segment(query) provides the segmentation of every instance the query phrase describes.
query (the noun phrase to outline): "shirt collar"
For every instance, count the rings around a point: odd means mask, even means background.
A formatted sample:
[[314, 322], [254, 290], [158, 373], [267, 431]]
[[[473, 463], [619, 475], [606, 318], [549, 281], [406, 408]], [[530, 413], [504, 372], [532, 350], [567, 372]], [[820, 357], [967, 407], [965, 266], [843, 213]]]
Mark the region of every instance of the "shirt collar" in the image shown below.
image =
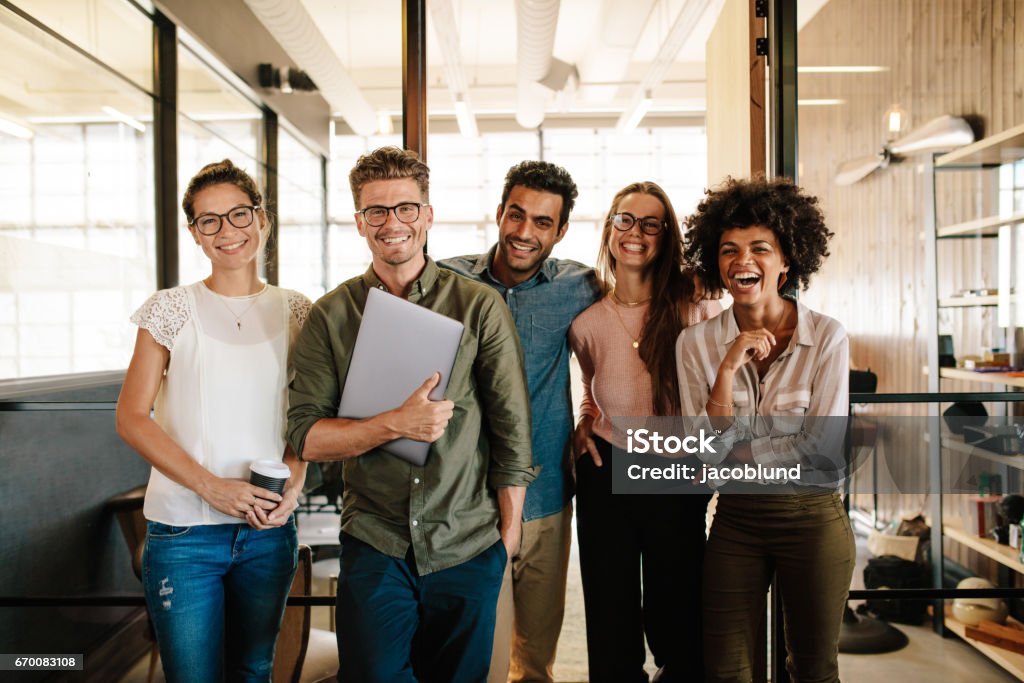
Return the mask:
[[492, 268], [497, 249], [497, 243], [487, 253], [477, 256], [471, 272], [478, 276], [484, 275], [494, 284], [507, 289], [513, 289], [522, 288], [535, 281], [551, 281], [557, 273], [557, 265], [554, 258], [546, 258], [537, 272], [529, 279], [510, 288], [505, 286], [494, 274]]
[[[415, 302], [431, 290], [437, 281], [439, 274], [439, 268], [430, 256], [425, 256], [426, 264], [420, 276], [411, 284], [408, 297], [410, 301]], [[363, 275], [362, 279], [367, 288], [377, 288], [385, 291], [389, 291], [375, 272], [372, 263]]]
[[[814, 346], [815, 342], [813, 329], [809, 309], [800, 301], [796, 300], [798, 319], [792, 338], [791, 345]], [[727, 315], [722, 315], [722, 332], [720, 346], [730, 346], [740, 334], [733, 310], [729, 310]], [[785, 350], [782, 355], [786, 355], [789, 350]]]

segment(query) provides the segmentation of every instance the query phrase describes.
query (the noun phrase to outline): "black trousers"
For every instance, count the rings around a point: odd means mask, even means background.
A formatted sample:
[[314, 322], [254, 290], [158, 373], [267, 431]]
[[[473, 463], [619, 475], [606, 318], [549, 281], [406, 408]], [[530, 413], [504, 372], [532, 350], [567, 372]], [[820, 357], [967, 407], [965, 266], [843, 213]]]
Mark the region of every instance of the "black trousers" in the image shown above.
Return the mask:
[[644, 635], [660, 670], [659, 682], [698, 681], [703, 679], [703, 658], [701, 620], [702, 569], [705, 541], [705, 513], [710, 496], [701, 494], [613, 495], [611, 483], [611, 444], [594, 436], [604, 466], [599, 469], [587, 453], [577, 461], [577, 527], [585, 608], [590, 682], [640, 683], [649, 680], [643, 669], [645, 658]]

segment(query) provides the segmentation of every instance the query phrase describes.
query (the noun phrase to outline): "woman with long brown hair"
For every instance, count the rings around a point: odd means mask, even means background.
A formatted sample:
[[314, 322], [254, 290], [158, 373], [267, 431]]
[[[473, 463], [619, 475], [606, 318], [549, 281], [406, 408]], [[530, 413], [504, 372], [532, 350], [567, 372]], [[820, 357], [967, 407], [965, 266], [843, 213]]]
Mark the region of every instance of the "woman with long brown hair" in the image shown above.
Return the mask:
[[570, 330], [570, 341], [583, 373], [584, 396], [573, 442], [577, 473], [577, 524], [586, 616], [590, 681], [646, 682], [644, 635], [660, 670], [655, 681], [691, 680], [701, 672], [700, 593], [707, 497], [702, 495], [612, 495], [610, 459], [612, 445], [625, 449], [626, 437], [611, 421], [615, 417], [679, 415], [679, 397], [674, 355], [674, 342], [683, 328], [716, 314], [721, 308], [714, 302], [693, 303], [695, 285], [682, 268], [682, 236], [673, 206], [662, 188], [650, 181], [630, 184], [615, 195], [604, 225], [598, 259], [599, 272], [608, 293], [575, 319]]

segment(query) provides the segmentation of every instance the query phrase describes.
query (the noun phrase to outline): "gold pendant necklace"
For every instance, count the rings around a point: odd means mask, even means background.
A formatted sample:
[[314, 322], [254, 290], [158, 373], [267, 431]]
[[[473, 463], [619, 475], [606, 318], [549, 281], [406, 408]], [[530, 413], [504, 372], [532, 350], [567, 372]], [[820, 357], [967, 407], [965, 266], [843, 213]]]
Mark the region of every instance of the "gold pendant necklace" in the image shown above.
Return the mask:
[[240, 313], [236, 313], [228, 304], [224, 295], [220, 295], [207, 285], [207, 288], [214, 294], [216, 299], [225, 307], [234, 319], [237, 331], [240, 333], [242, 325], [241, 318], [252, 309], [257, 302], [260, 295], [266, 290], [267, 286], [264, 282], [263, 288], [258, 292], [252, 295], [252, 300], [246, 308]]
[[641, 305], [650, 301], [652, 297], [650, 296], [644, 299], [637, 301], [631, 302], [627, 302], [622, 300], [618, 297], [614, 288], [611, 291], [611, 295], [614, 299], [617, 302], [623, 306], [632, 308]]
[[[634, 349], [638, 349], [640, 344], [640, 335], [634, 336], [626, 325], [622, 317], [615, 304], [616, 303], [612, 303], [612, 308], [622, 327], [632, 341], [632, 346]], [[648, 298], [647, 300], [630, 304], [623, 304], [629, 306], [637, 306], [650, 300]], [[612, 296], [615, 301], [619, 301], [617, 297], [615, 297], [613, 291]], [[641, 334], [642, 332], [642, 325], [641, 327]]]

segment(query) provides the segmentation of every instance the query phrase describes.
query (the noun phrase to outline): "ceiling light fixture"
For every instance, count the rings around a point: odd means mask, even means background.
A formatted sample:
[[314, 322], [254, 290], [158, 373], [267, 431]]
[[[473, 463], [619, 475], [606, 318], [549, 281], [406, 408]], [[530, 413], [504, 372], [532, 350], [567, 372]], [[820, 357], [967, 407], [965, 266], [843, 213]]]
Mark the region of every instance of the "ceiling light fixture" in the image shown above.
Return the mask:
[[620, 117], [620, 122], [617, 127], [618, 133], [628, 133], [635, 129], [640, 122], [650, 110], [653, 102], [651, 95], [651, 90], [646, 90], [643, 98], [641, 98], [638, 102], [632, 112], [627, 116]]
[[824, 98], [822, 99], [802, 99], [798, 100], [798, 106], [836, 106], [845, 104], [845, 100], [841, 99], [830, 99]]
[[104, 106], [100, 109], [111, 118], [132, 128], [140, 132], [145, 132], [145, 126], [138, 120], [129, 116], [110, 106]]
[[15, 123], [5, 118], [0, 117], [0, 132], [21, 139], [27, 140], [34, 137], [34, 132], [30, 129], [24, 126]]
[[458, 95], [455, 100], [455, 114], [460, 132], [464, 137], [471, 138], [479, 137], [479, 133], [476, 125], [475, 118], [470, 112], [467, 104], [462, 95]]
[[824, 73], [828, 74], [855, 73], [877, 73], [889, 71], [889, 67], [883, 66], [872, 66], [865, 65], [861, 66], [797, 66], [797, 73]]

